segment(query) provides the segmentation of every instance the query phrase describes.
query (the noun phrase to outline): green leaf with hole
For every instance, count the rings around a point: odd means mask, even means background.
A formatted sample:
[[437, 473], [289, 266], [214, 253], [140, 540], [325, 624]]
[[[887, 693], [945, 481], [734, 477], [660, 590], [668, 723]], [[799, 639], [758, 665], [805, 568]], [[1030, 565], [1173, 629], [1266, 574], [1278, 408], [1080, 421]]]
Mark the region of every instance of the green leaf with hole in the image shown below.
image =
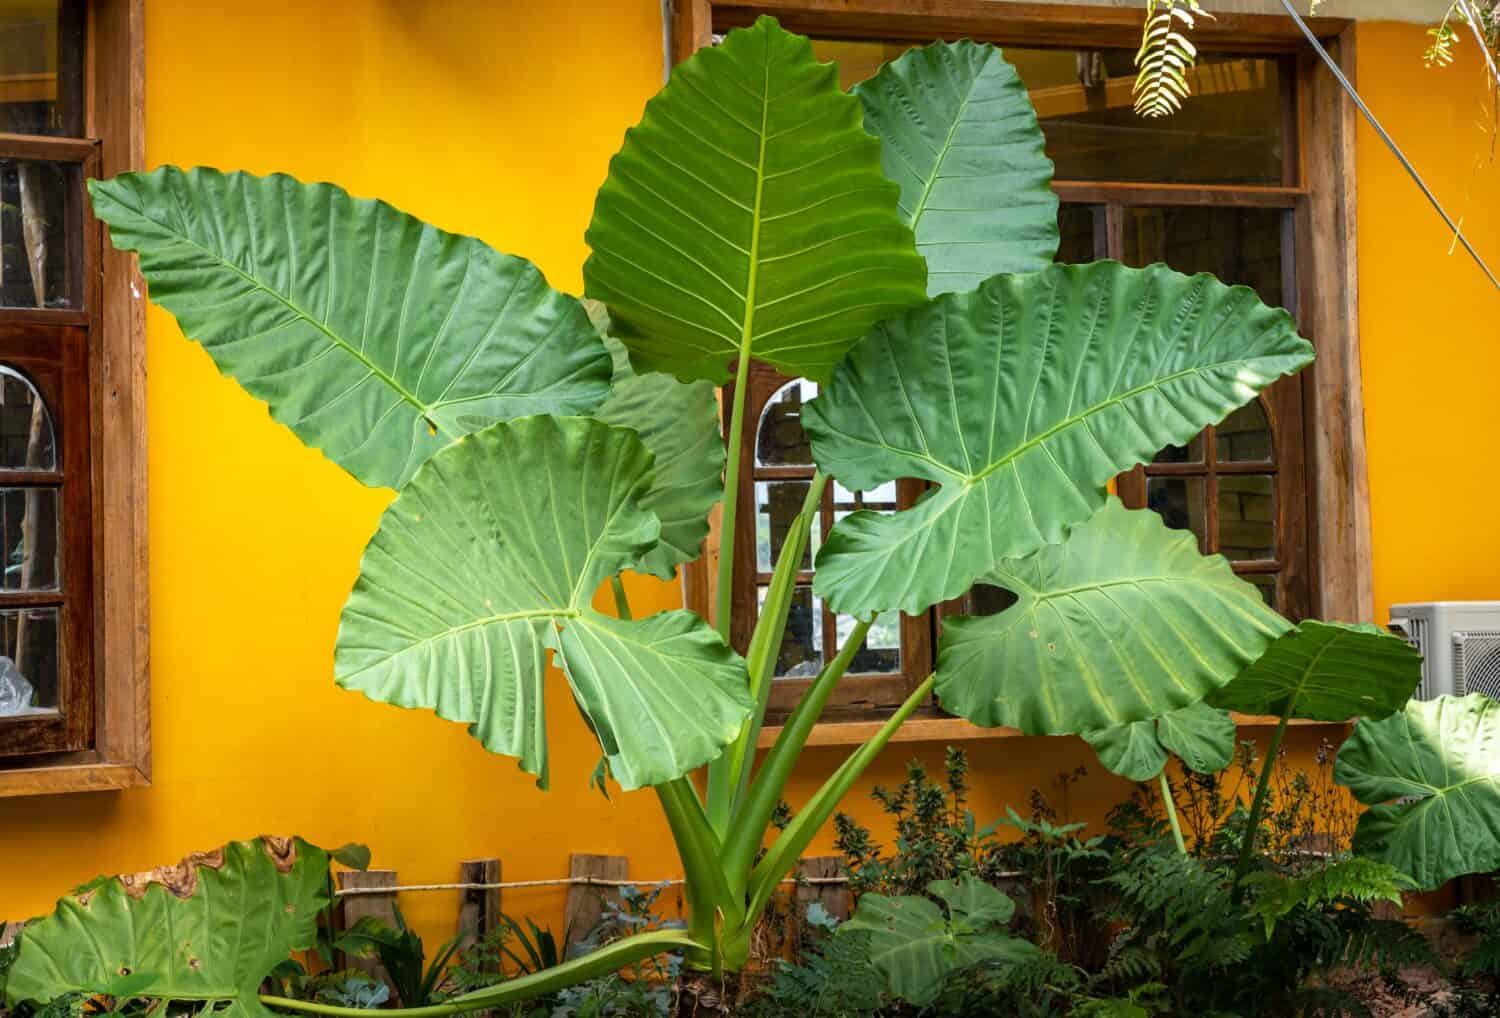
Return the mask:
[[678, 64], [610, 164], [586, 238], [593, 252], [584, 268], [586, 294], [609, 305], [616, 336], [626, 344], [638, 369], [667, 371], [682, 379], [726, 380], [730, 362], [742, 356], [762, 360], [789, 374], [823, 379], [845, 350], [877, 321], [923, 301], [926, 267], [897, 211], [898, 188], [880, 173], [881, 145], [862, 128], [860, 102], [840, 89], [835, 66], [816, 62], [810, 42], [764, 17]]
[[634, 429], [654, 456], [655, 472], [651, 488], [642, 499], [642, 507], [656, 514], [662, 527], [659, 540], [633, 567], [670, 581], [678, 565], [698, 558], [709, 531], [708, 513], [722, 499], [725, 450], [719, 427], [719, 407], [712, 384], [703, 380], [685, 384], [662, 372], [636, 373], [622, 344], [608, 334], [608, 317], [603, 305], [587, 300], [585, 304], [613, 358], [614, 376], [610, 396], [591, 416], [606, 423]]
[[147, 998], [191, 1004], [195, 1008], [224, 1004], [215, 1014], [232, 1018], [270, 1018], [257, 996], [261, 982], [294, 951], [311, 948], [315, 944], [318, 912], [328, 905], [328, 855], [302, 839], [266, 838], [228, 844], [215, 851], [190, 855], [177, 864], [138, 874], [99, 878], [61, 899], [53, 913], [24, 926], [6, 988], [9, 1003], [44, 1003], [69, 993]]
[[185, 334], [203, 345], [221, 371], [270, 406], [271, 415], [367, 485], [400, 487], [437, 448], [497, 420], [544, 413], [588, 413], [606, 397], [611, 363], [578, 300], [551, 289], [538, 269], [523, 258], [498, 253], [477, 239], [446, 233], [379, 201], [357, 199], [330, 183], [304, 184], [286, 175], [258, 176], [167, 166], [145, 174], [131, 173], [89, 184], [95, 215], [107, 224], [115, 247], [137, 252], [153, 300], [175, 315]]
[[602, 744], [611, 774], [626, 790], [671, 780], [705, 763], [733, 738], [750, 707], [744, 663], [696, 614], [678, 610], [623, 622], [590, 607], [600, 583], [657, 546], [659, 521], [643, 503], [653, 480], [652, 455], [635, 432], [583, 418], [536, 417], [501, 423], [463, 439], [429, 459], [388, 508], [364, 555], [358, 580], [344, 610], [337, 640], [335, 670], [338, 684], [397, 706], [430, 708], [445, 719], [470, 723], [471, 731], [490, 751], [518, 757], [522, 768], [547, 780], [543, 682], [549, 651], [556, 655], [584, 717]]
[[1211, 704], [1244, 713], [1292, 717], [1340, 723], [1356, 717], [1383, 718], [1403, 708], [1421, 681], [1422, 661], [1420, 653], [1405, 640], [1380, 627], [1368, 624], [1330, 623], [1308, 620], [1279, 638], [1265, 653], [1230, 684], [1210, 694]]
[[890, 991], [918, 1007], [932, 1003], [950, 972], [980, 964], [1024, 963], [1042, 956], [1039, 947], [1005, 933], [1005, 925], [1014, 913], [1014, 904], [1002, 892], [970, 875], [955, 881], [932, 881], [927, 890], [943, 902], [943, 908], [926, 896], [889, 897], [869, 892], [861, 897], [855, 915], [841, 927], [838, 936], [862, 935], [868, 938], [870, 964], [885, 977]]
[[915, 232], [917, 247], [928, 263], [928, 294], [970, 290], [994, 274], [1038, 271], [1052, 263], [1058, 246], [1058, 201], [1051, 187], [1053, 169], [1029, 94], [1015, 70], [995, 46], [966, 40], [911, 49], [853, 89], [864, 106], [866, 127], [882, 142], [882, 170], [901, 187], [900, 211]]
[[1237, 732], [1235, 723], [1227, 712], [1214, 709], [1201, 701], [1158, 717], [1086, 733], [1082, 736], [1094, 750], [1102, 766], [1113, 773], [1137, 782], [1147, 781], [1160, 774], [1171, 754], [1176, 755], [1189, 770], [1204, 774], [1216, 772], [1228, 766], [1233, 757]]
[[1357, 853], [1385, 862], [1411, 877], [1424, 890], [1435, 889], [1454, 877], [1500, 869], [1500, 703], [1476, 692], [1463, 697], [1443, 696], [1431, 701], [1411, 701], [1400, 711], [1380, 720], [1361, 719], [1338, 752], [1333, 777], [1370, 808], [1360, 817], [1353, 845]]
[[983, 581], [1016, 593], [1018, 602], [996, 615], [947, 619], [939, 645], [936, 691], [945, 709], [985, 727], [1011, 725], [1028, 734], [1080, 734], [1160, 717], [1186, 707], [1233, 679], [1290, 626], [1221, 557], [1200, 555], [1192, 533], [1169, 530], [1154, 511], [1127, 509], [1112, 496], [1103, 510], [1071, 532], [1063, 543], [1045, 547], [1027, 557], [1002, 561]]
[[1266, 308], [1248, 288], [1226, 286], [1207, 275], [1185, 276], [1159, 265], [1140, 270], [1104, 261], [1084, 266], [1056, 266], [1028, 275], [993, 277], [971, 293], [945, 296], [879, 326], [851, 351], [802, 416], [818, 465], [854, 491], [901, 478], [920, 478], [938, 485], [908, 510], [892, 514], [858, 511], [837, 523], [818, 553], [814, 588], [835, 612], [857, 614], [898, 608], [912, 615], [961, 594], [995, 564], [1055, 543], [1104, 504], [1107, 481], [1168, 445], [1184, 444], [1281, 376], [1307, 365], [1313, 354], [1284, 310]]

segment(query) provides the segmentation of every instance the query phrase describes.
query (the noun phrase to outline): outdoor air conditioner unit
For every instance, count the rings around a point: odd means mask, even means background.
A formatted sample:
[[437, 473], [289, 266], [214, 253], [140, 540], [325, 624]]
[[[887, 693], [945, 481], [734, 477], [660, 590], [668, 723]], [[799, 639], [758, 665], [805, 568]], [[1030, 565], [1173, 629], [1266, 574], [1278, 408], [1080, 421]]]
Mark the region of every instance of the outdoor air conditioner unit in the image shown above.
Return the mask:
[[1423, 656], [1423, 677], [1415, 697], [1424, 700], [1447, 694], [1460, 696], [1477, 691], [1500, 700], [1500, 601], [1451, 601], [1401, 604], [1391, 606], [1389, 628], [1409, 640]]

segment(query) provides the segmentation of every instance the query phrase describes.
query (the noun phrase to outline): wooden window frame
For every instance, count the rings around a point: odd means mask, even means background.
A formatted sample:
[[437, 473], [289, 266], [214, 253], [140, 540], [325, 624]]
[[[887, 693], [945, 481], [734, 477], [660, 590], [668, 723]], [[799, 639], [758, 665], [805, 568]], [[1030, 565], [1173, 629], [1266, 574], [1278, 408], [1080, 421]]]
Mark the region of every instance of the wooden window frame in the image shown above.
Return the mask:
[[[91, 660], [82, 673], [92, 680], [90, 749], [0, 759], [0, 796], [121, 789], [149, 784], [151, 769], [149, 708], [144, 285], [131, 256], [108, 245], [103, 225], [87, 215], [81, 225], [83, 249], [83, 306], [79, 309], [7, 309], [0, 313], [0, 325], [87, 331], [88, 482], [92, 597], [88, 605]], [[144, 167], [144, 0], [87, 0], [84, 139], [0, 135], [0, 151], [7, 155], [82, 163], [90, 175], [106, 177]]]
[[[1243, 203], [1291, 208], [1294, 221], [1298, 329], [1317, 346], [1318, 361], [1301, 376], [1310, 526], [1310, 614], [1321, 619], [1369, 620], [1374, 612], [1368, 484], [1361, 383], [1356, 253], [1355, 106], [1313, 54], [1290, 19], [1274, 15], [1221, 14], [1194, 29], [1199, 49], [1286, 55], [1295, 65], [1295, 108], [1285, 112], [1297, 125], [1294, 139], [1317, 139], [1317, 143], [1290, 146], [1286, 157], [1299, 185], [1232, 188]], [[936, 39], [972, 38], [1009, 46], [1138, 47], [1142, 16], [1138, 9], [974, 0], [672, 0], [669, 28], [669, 55], [674, 64], [712, 42], [712, 35], [750, 24], [763, 13], [774, 16], [789, 30], [816, 36], [921, 44]], [[1356, 26], [1349, 18], [1311, 18], [1306, 21], [1350, 79], [1354, 78]], [[707, 616], [718, 554], [716, 531], [698, 561], [683, 568], [684, 602]], [[1134, 195], [1154, 195], [1157, 204], [1218, 204], [1225, 188], [1146, 183], [1127, 185]], [[1063, 202], [1106, 202], [1122, 185], [1059, 180], [1053, 187]], [[922, 721], [920, 738], [960, 738], [1012, 734], [1006, 730], [987, 732], [954, 718]], [[856, 741], [874, 722], [831, 723], [821, 741]]]

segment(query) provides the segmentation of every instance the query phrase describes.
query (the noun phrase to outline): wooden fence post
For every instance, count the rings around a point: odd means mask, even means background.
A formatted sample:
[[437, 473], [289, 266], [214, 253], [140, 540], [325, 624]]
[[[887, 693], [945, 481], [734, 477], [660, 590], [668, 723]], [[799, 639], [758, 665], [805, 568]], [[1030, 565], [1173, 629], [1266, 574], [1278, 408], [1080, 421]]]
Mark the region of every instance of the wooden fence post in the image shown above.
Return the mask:
[[[388, 893], [373, 893], [346, 895], [339, 899], [340, 926], [346, 930], [354, 926], [362, 917], [371, 916], [392, 927], [396, 927], [396, 894], [393, 890]], [[336, 873], [339, 889], [394, 888], [397, 884], [397, 872], [393, 870], [347, 870]], [[388, 978], [384, 968], [376, 958], [345, 957], [345, 967], [363, 970], [383, 980]]]
[[22, 923], [13, 921], [11, 922], [0, 922], [0, 947], [7, 947], [12, 944], [22, 928]]
[[[568, 891], [565, 916], [565, 954], [571, 955], [573, 946], [584, 939], [598, 923], [603, 913], [603, 903], [606, 899], [620, 901], [620, 889], [616, 887], [582, 884], [572, 884]], [[593, 854], [575, 853], [569, 857], [569, 876], [573, 878], [588, 877], [609, 880], [626, 880], [630, 877], [628, 857]]]
[[[851, 896], [847, 883], [819, 883], [815, 882], [795, 885], [796, 922], [805, 922], [806, 908], [814, 902], [820, 902], [829, 915], [842, 921], [849, 918], [851, 911]], [[805, 879], [842, 877], [842, 856], [803, 857], [798, 863], [796, 869], [797, 876]]]
[[[458, 933], [462, 947], [467, 947], [482, 940], [497, 928], [501, 909], [501, 892], [498, 887], [485, 890], [467, 889], [461, 893], [458, 923]], [[501, 881], [502, 867], [499, 859], [491, 858], [461, 861], [459, 882], [469, 884], [496, 884]]]

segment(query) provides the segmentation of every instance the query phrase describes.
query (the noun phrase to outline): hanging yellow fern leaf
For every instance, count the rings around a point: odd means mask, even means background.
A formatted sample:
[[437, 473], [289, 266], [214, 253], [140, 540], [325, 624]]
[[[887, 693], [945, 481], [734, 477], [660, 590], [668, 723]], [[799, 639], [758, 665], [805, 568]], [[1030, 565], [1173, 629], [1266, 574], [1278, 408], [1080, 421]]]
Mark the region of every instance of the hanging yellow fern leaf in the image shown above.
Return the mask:
[[1195, 27], [1195, 17], [1212, 17], [1194, 0], [1147, 0], [1146, 17], [1141, 45], [1134, 62], [1139, 71], [1133, 87], [1135, 112], [1144, 117], [1164, 117], [1181, 108], [1182, 102], [1191, 92], [1186, 73], [1195, 65], [1197, 51], [1187, 34]]

